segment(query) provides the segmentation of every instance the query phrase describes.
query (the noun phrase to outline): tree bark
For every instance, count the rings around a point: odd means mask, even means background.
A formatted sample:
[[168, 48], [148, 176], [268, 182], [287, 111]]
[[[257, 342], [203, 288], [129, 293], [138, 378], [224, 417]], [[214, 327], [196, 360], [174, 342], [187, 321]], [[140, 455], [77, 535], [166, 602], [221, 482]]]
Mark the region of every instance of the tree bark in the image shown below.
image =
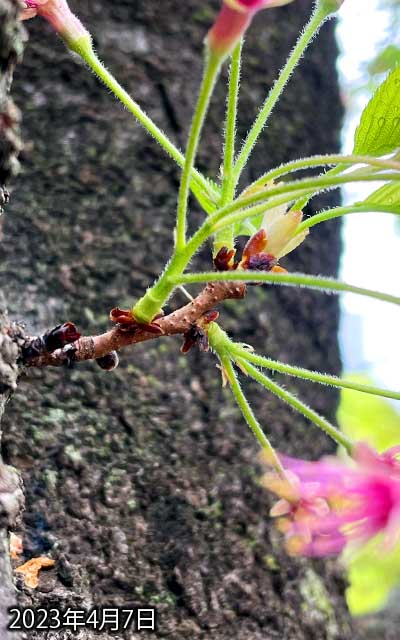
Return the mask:
[[[350, 638], [351, 631], [343, 594], [345, 585], [336, 561], [312, 562], [288, 558], [268, 516], [269, 498], [258, 485], [257, 447], [221, 381], [212, 354], [179, 355], [179, 339], [171, 338], [133, 346], [122, 354], [120, 367], [108, 375], [89, 362], [71, 369], [30, 370], [21, 382], [4, 418], [3, 452], [6, 462], [18, 468], [24, 476], [27, 503], [22, 528], [25, 559], [46, 554], [56, 559], [55, 569], [41, 573], [38, 589], [30, 590], [17, 580], [19, 604], [33, 607], [157, 606], [158, 632], [125, 637], [210, 638], [217, 640], [314, 639]], [[129, 307], [158, 274], [171, 250], [179, 171], [90, 73], [69, 54], [42, 20], [29, 22], [30, 41], [14, 85], [14, 96], [23, 113], [23, 170], [14, 187], [3, 230], [2, 279], [11, 318], [25, 320], [32, 335], [67, 320], [74, 321], [85, 334], [105, 332], [111, 307]], [[201, 75], [202, 40], [220, 2], [139, 0], [106, 2], [69, 2], [92, 31], [99, 52], [115, 75], [178, 144], [183, 147]], [[337, 341], [338, 300], [312, 292], [252, 286], [246, 300], [226, 302], [220, 323], [237, 339], [251, 343], [262, 353], [307, 367], [339, 373], [340, 366]], [[328, 24], [300, 66], [258, 146], [246, 177], [254, 178], [273, 164], [295, 157], [338, 150], [342, 114], [335, 71], [336, 50], [332, 23]], [[240, 131], [242, 137], [312, 8], [311, 0], [299, 0], [289, 7], [261, 13], [247, 38], [243, 70]], [[335, 448], [311, 425], [248, 382], [243, 383], [255, 409], [275, 445], [286, 452], [312, 458]], [[284, 262], [287, 268], [336, 275], [340, 253], [339, 224], [333, 222], [314, 232], [301, 249]], [[220, 165], [225, 82], [219, 84], [199, 157], [200, 168], [213, 176]], [[285, 383], [333, 420], [338, 394], [289, 379]], [[67, 629], [28, 636], [61, 640], [72, 637]], [[210, 269], [210, 254], [205, 250], [193, 262]], [[107, 639], [87, 630], [74, 637]], [[177, 294], [170, 302], [171, 310], [185, 303]], [[194, 204], [191, 222], [198, 224], [202, 217]]]
[[[3, 208], [8, 201], [9, 196], [5, 183], [15, 174], [17, 167], [17, 155], [20, 149], [18, 126], [19, 113], [9, 96], [9, 90], [15, 65], [22, 52], [22, 32], [17, 20], [17, 3], [9, 0], [0, 0], [0, 216], [3, 212]], [[15, 592], [13, 584], [9, 552], [8, 530], [10, 526], [16, 526], [22, 508], [23, 498], [20, 479], [16, 470], [3, 464], [0, 454], [0, 636], [2, 640], [8, 640], [12, 637], [18, 640], [19, 633], [10, 634], [7, 629], [8, 617], [7, 609], [15, 604]], [[17, 386], [18, 367], [17, 363], [21, 333], [20, 329], [11, 324], [5, 312], [6, 305], [2, 290], [0, 290], [0, 444], [2, 432], [2, 419], [7, 401]]]

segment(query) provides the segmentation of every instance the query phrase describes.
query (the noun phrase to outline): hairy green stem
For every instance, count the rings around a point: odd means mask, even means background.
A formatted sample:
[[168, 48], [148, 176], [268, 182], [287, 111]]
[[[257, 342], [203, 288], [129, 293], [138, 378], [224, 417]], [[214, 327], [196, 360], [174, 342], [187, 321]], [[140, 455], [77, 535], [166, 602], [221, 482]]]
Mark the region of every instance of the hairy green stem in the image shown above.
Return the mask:
[[[233, 173], [235, 149], [236, 127], [240, 77], [242, 46], [242, 39], [234, 50], [230, 67], [229, 86], [227, 104], [223, 165], [222, 194], [220, 206], [224, 206], [233, 200], [235, 192], [235, 182]], [[216, 254], [222, 246], [233, 247], [233, 227], [228, 227], [216, 234], [214, 241], [214, 254]]]
[[327, 277], [309, 275], [298, 273], [269, 273], [246, 271], [242, 271], [211, 272], [184, 274], [180, 276], [173, 276], [170, 281], [173, 285], [213, 282], [220, 281], [234, 281], [267, 283], [277, 285], [292, 286], [296, 286], [319, 290], [329, 293], [335, 293], [348, 292], [395, 304], [400, 306], [400, 297], [373, 290], [355, 286]]
[[[315, 194], [320, 191], [325, 191], [346, 184], [356, 182], [365, 182], [376, 181], [378, 178], [370, 173], [358, 171], [338, 176], [329, 176], [328, 173], [316, 178], [307, 178], [280, 184], [265, 190], [246, 197], [236, 199], [233, 203], [226, 206], [216, 211], [207, 218], [206, 222], [211, 227], [213, 232], [224, 226], [238, 222], [254, 215], [250, 209], [253, 205], [268, 201], [271, 198], [280, 195], [291, 195], [293, 200], [296, 192], [301, 191]], [[400, 181], [400, 173], [384, 173], [379, 175], [379, 181]]]
[[341, 445], [351, 454], [354, 442], [350, 439], [327, 420], [321, 416], [291, 393], [284, 389], [273, 381], [251, 364], [244, 359], [238, 358], [237, 361], [241, 368], [256, 381], [307, 418], [331, 437], [337, 444]]
[[[118, 82], [99, 59], [93, 49], [83, 49], [79, 53], [92, 70], [124, 105], [148, 132], [179, 166], [183, 167], [185, 163], [185, 157], [169, 139], [166, 135], [151, 119]], [[215, 202], [219, 196], [218, 190], [213, 188], [211, 185], [200, 172], [193, 168], [191, 173], [192, 187], [195, 195], [199, 194], [199, 202], [201, 199], [201, 194], [209, 200], [209, 210], [212, 210], [211, 203]]]
[[231, 357], [238, 356], [258, 366], [287, 375], [334, 387], [348, 389], [355, 391], [393, 399], [400, 400], [400, 392], [382, 389], [378, 387], [363, 384], [340, 378], [336, 376], [330, 375], [308, 370], [297, 366], [289, 365], [279, 361], [275, 361], [265, 357], [253, 353], [239, 344], [231, 342], [230, 347], [230, 351]]
[[[291, 202], [293, 198], [309, 194], [314, 195], [318, 189], [323, 190], [336, 187], [345, 183], [363, 181], [375, 181], [376, 177], [367, 172], [359, 171], [341, 176], [320, 176], [314, 179], [303, 179], [275, 186], [266, 192], [237, 200], [207, 217], [202, 225], [179, 254], [173, 257], [168, 267], [154, 287], [150, 289], [134, 308], [134, 315], [143, 322], [150, 321], [158, 312], [177, 284], [223, 280], [237, 280], [267, 282], [274, 284], [295, 285], [334, 291], [347, 291], [398, 304], [399, 298], [388, 294], [341, 283], [332, 279], [302, 274], [287, 274], [232, 272], [181, 275], [194, 254], [207, 239], [220, 228], [231, 225], [274, 208], [282, 204]], [[379, 176], [379, 180], [400, 180], [400, 174], [384, 173]], [[268, 201], [255, 204], [264, 199]]]
[[235, 181], [236, 185], [245, 166], [256, 143], [271, 113], [294, 70], [304, 53], [306, 49], [316, 34], [329, 14], [324, 8], [317, 6], [313, 12], [308, 23], [305, 27], [287, 61], [263, 105], [257, 117], [248, 134], [236, 161], [234, 171]]
[[132, 309], [132, 313], [138, 322], [147, 323], [151, 322], [160, 311], [164, 304], [171, 294], [176, 286], [173, 282], [173, 278], [177, 278], [177, 274], [181, 274], [185, 268], [190, 258], [188, 258], [186, 252], [180, 253], [175, 252], [162, 274], [154, 285], [146, 291], [145, 295], [136, 303]]
[[398, 215], [400, 215], [400, 205], [395, 211], [393, 206], [375, 204], [371, 202], [371, 203], [346, 206], [347, 207], [337, 207], [323, 211], [303, 221], [297, 228], [296, 233], [297, 234], [320, 223], [339, 217], [350, 214], [368, 212], [366, 213], [379, 212], [388, 213]]
[[380, 169], [387, 169], [400, 170], [400, 162], [393, 160], [387, 160], [371, 156], [330, 154], [328, 155], [319, 155], [303, 158], [285, 163], [265, 173], [252, 183], [246, 190], [261, 188], [267, 183], [290, 173], [315, 167], [337, 165], [342, 165], [341, 170], [357, 164], [365, 164]]
[[225, 345], [229, 339], [216, 323], [212, 323], [209, 328], [208, 335], [210, 345], [217, 355], [226, 374], [233, 395], [247, 423], [263, 450], [266, 454], [269, 462], [280, 474], [284, 475], [284, 470], [275, 451], [254, 414], [242, 390], [232, 363], [225, 349]]
[[[315, 191], [301, 197], [295, 201], [291, 208], [294, 211], [298, 210], [302, 210], [306, 207], [308, 203], [319, 191]], [[344, 164], [338, 164], [325, 173], [324, 176], [335, 176], [342, 173], [348, 166]], [[368, 173], [374, 168], [368, 167], [364, 170]]]
[[187, 208], [191, 176], [198, 147], [201, 133], [210, 100], [221, 65], [221, 60], [219, 56], [215, 56], [206, 49], [206, 56], [205, 69], [197, 104], [193, 118], [189, 136], [179, 191], [178, 200], [175, 243], [177, 251], [183, 251], [186, 244], [186, 226]]
[[133, 315], [139, 322], [148, 323], [158, 314], [175, 287], [171, 282], [173, 277], [181, 274], [186, 267], [194, 252], [186, 243], [186, 227], [187, 209], [190, 181], [201, 133], [210, 100], [221, 65], [221, 58], [206, 52], [205, 70], [195, 111], [190, 131], [178, 198], [177, 217], [175, 233], [175, 249], [172, 257], [159, 279], [134, 306], [132, 310]]

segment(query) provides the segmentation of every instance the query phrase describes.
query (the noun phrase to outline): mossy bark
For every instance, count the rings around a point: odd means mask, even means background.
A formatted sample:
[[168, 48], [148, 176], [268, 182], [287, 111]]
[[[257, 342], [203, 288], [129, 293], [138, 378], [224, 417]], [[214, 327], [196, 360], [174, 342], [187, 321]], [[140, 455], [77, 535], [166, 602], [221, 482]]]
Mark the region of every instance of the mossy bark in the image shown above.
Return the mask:
[[[335, 561], [313, 562], [288, 558], [268, 517], [268, 497], [258, 485], [257, 447], [220, 380], [213, 356], [195, 353], [180, 358], [178, 339], [169, 339], [139, 346], [123, 354], [120, 368], [108, 375], [91, 363], [68, 370], [31, 371], [21, 383], [4, 420], [3, 452], [7, 462], [19, 468], [24, 475], [27, 505], [23, 525], [25, 558], [49, 553], [56, 561], [55, 569], [43, 574], [35, 592], [18, 583], [20, 604], [36, 606], [157, 606], [159, 621], [156, 635], [142, 632], [139, 637], [205, 638], [239, 640], [349, 638], [350, 630], [342, 576]], [[4, 226], [2, 280], [12, 318], [24, 319], [33, 334], [66, 320], [74, 320], [85, 333], [105, 330], [110, 307], [130, 305], [157, 275], [170, 251], [179, 172], [142, 130], [87, 70], [68, 54], [47, 25], [37, 19], [28, 24], [31, 35], [24, 61], [17, 72], [14, 95], [23, 113], [23, 171], [16, 182]], [[90, 27], [101, 57], [162, 127], [183, 147], [201, 72], [202, 40], [220, 2], [190, 0], [70, 1]], [[253, 344], [263, 353], [315, 369], [340, 372], [337, 338], [338, 300], [303, 291], [252, 287], [246, 302], [234, 301], [224, 306], [221, 322], [236, 338]], [[246, 176], [255, 177], [272, 164], [299, 156], [338, 150], [341, 110], [335, 70], [336, 47], [330, 22], [301, 65], [254, 154]], [[248, 37], [243, 70], [240, 132], [242, 136], [311, 10], [311, 0], [300, 0], [290, 7], [261, 13]], [[252, 385], [244, 383], [256, 411], [275, 445], [297, 455], [313, 457], [334, 449], [333, 444], [303, 420]], [[316, 230], [301, 250], [285, 262], [287, 268], [336, 275], [340, 251], [339, 226], [334, 222]], [[198, 163], [211, 175], [218, 171], [221, 154], [220, 128], [224, 105], [222, 81], [214, 101]], [[330, 418], [334, 418], [338, 394], [291, 380], [285, 382]], [[208, 250], [194, 260], [206, 268], [211, 264]], [[70, 638], [68, 630], [36, 637]], [[199, 223], [202, 214], [193, 206], [192, 222]], [[80, 632], [82, 638], [98, 637], [88, 630]], [[177, 294], [170, 307], [184, 302]]]
[[[10, 0], [0, 0], [0, 216], [9, 196], [6, 186], [7, 181], [15, 174], [17, 166], [17, 157], [20, 147], [18, 127], [19, 114], [9, 95], [14, 68], [22, 52], [22, 32], [17, 20], [17, 2]], [[15, 470], [3, 464], [0, 454], [0, 636], [1, 640], [19, 639], [19, 633], [11, 633], [7, 630], [8, 616], [7, 609], [15, 604], [15, 594], [10, 561], [8, 531], [10, 526], [16, 526], [22, 508], [23, 498], [19, 476]], [[2, 419], [7, 402], [17, 386], [18, 368], [17, 361], [19, 353], [20, 330], [11, 324], [5, 312], [6, 305], [3, 293], [0, 289], [0, 443], [2, 432]]]

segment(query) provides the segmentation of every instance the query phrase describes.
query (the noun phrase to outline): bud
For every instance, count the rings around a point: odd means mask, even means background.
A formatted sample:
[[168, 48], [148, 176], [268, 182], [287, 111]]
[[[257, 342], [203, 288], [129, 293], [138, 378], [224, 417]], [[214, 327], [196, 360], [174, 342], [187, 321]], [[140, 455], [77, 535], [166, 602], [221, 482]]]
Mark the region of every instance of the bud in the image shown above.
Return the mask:
[[73, 343], [79, 339], [81, 335], [77, 330], [73, 322], [66, 322], [63, 324], [58, 326], [44, 334], [43, 340], [46, 350], [50, 353], [67, 345]]
[[77, 17], [72, 12], [68, 5], [67, 0], [22, 0], [26, 8], [22, 10], [21, 19], [24, 20], [29, 19], [38, 15], [46, 19], [63, 39], [68, 47], [72, 50], [78, 53], [84, 49], [92, 47], [90, 35]]
[[344, 2], [344, 0], [319, 0], [318, 3], [319, 6], [326, 14], [327, 15], [334, 13], [340, 9]]
[[236, 249], [230, 249], [223, 245], [216, 255], [214, 259], [214, 266], [217, 271], [224, 271], [233, 270], [237, 268], [237, 263], [234, 262], [234, 258], [236, 254]]
[[283, 257], [298, 247], [304, 240], [308, 234], [308, 229], [297, 234], [297, 229], [303, 218], [303, 213], [300, 211], [292, 211], [286, 212], [286, 205], [282, 205], [266, 212], [264, 218], [262, 226], [268, 239], [267, 244], [268, 252], [278, 259]]
[[96, 362], [100, 368], [108, 372], [113, 371], [117, 367], [119, 363], [119, 359], [118, 355], [116, 351], [113, 351], [100, 358], [96, 359]]
[[250, 24], [254, 15], [260, 10], [266, 8], [271, 8], [289, 3], [293, 0], [224, 0], [224, 4], [213, 26], [210, 30], [206, 38], [206, 42], [211, 52], [217, 56], [222, 58], [226, 57], [230, 53], [241, 38]]

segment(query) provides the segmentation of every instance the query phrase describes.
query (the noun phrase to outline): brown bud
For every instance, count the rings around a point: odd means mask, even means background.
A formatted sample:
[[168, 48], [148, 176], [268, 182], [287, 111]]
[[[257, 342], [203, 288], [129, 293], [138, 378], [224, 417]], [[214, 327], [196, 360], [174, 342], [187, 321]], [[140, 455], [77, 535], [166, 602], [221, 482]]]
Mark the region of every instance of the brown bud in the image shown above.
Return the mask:
[[236, 253], [236, 249], [228, 249], [228, 247], [224, 246], [218, 252], [214, 258], [214, 266], [217, 271], [225, 271], [230, 270], [236, 268], [235, 263], [232, 262], [234, 257]]
[[82, 336], [77, 330], [73, 322], [66, 322], [45, 333], [43, 337], [43, 341], [46, 351], [51, 353], [52, 352], [76, 341]]
[[267, 235], [264, 229], [261, 229], [253, 235], [248, 241], [243, 250], [241, 265], [244, 268], [246, 268], [251, 257], [255, 255], [263, 252], [266, 247], [267, 243]]
[[116, 351], [113, 351], [100, 358], [96, 359], [96, 361], [100, 368], [108, 372], [113, 371], [119, 364], [119, 359], [118, 355]]
[[205, 324], [208, 324], [216, 321], [220, 315], [218, 311], [214, 309], [213, 309], [209, 311], [203, 316], [203, 320]]

